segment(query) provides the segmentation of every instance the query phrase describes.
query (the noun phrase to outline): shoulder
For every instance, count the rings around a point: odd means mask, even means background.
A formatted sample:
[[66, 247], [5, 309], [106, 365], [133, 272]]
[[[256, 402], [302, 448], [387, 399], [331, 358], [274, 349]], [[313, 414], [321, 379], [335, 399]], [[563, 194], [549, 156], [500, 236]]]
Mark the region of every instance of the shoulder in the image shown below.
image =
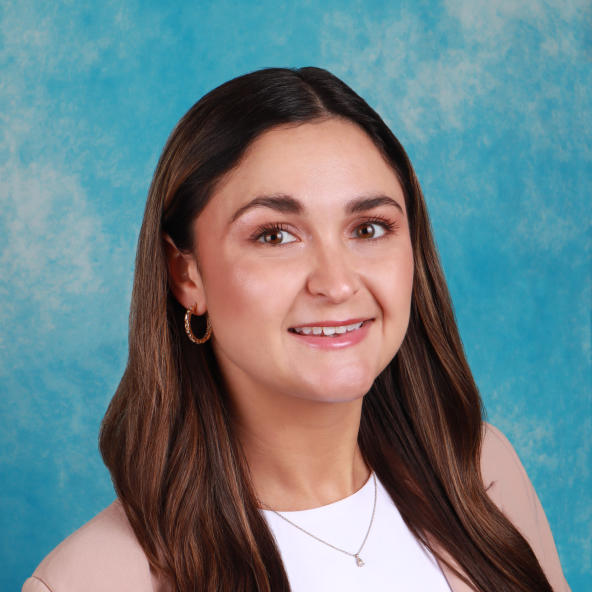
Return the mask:
[[543, 516], [538, 515], [540, 504], [533, 487], [516, 452], [504, 434], [492, 425], [485, 423], [484, 428], [481, 457], [481, 470], [483, 482], [490, 498], [500, 509], [519, 529], [532, 546], [538, 538], [539, 522]]
[[150, 570], [148, 561], [130, 525], [120, 502], [116, 501], [67, 538], [46, 557], [23, 586], [23, 592], [72, 592], [80, 590], [87, 592], [121, 592], [131, 590], [139, 592], [156, 591], [158, 588]]
[[484, 422], [481, 456], [481, 472], [484, 485], [490, 498], [522, 534], [534, 551], [554, 590], [569, 590], [563, 575], [550, 527], [539, 499], [517, 454], [512, 445], [502, 432], [490, 424]]
[[[483, 436], [481, 454], [481, 473], [484, 484], [491, 499], [503, 510], [508, 504], [512, 505], [516, 503], [516, 494], [520, 492], [528, 496], [532, 487], [520, 460], [512, 445], [503, 433], [491, 424], [483, 423]], [[521, 498], [522, 502], [527, 501]]]

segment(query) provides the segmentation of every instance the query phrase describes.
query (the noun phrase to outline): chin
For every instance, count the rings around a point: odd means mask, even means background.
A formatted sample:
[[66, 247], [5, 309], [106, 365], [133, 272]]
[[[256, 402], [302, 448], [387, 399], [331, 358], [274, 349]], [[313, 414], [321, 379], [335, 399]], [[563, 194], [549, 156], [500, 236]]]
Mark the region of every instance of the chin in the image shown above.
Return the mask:
[[374, 377], [355, 381], [351, 380], [327, 381], [322, 381], [314, 385], [314, 391], [303, 394], [303, 398], [320, 402], [334, 403], [351, 402], [363, 398], [366, 393], [370, 390], [374, 381]]

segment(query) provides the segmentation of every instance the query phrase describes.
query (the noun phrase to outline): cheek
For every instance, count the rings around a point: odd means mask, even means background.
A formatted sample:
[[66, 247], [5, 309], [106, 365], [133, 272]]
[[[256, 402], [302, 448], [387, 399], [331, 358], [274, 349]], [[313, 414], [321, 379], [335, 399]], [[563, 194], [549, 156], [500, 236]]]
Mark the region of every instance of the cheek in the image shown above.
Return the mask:
[[382, 272], [379, 276], [380, 280], [374, 283], [374, 293], [382, 312], [384, 321], [383, 328], [384, 334], [391, 355], [397, 352], [390, 350], [392, 348], [398, 349], [403, 340], [407, 330], [411, 305], [414, 270], [413, 258], [410, 250], [400, 256], [394, 257], [388, 264], [386, 260]]
[[204, 285], [208, 309], [214, 314], [218, 311], [222, 312], [226, 318], [233, 317], [244, 317], [245, 313], [251, 306], [251, 302], [256, 299], [258, 288], [255, 275], [237, 264], [233, 264], [220, 256], [215, 266], [204, 267], [203, 272]]
[[261, 259], [255, 260], [233, 253], [216, 253], [214, 257], [203, 257], [209, 264], [204, 264], [202, 271], [208, 309], [212, 312], [213, 322], [231, 324], [236, 327], [257, 324], [262, 328], [266, 321], [273, 322], [281, 321], [289, 309], [295, 293], [294, 276], [285, 272], [285, 267]]
[[410, 246], [409, 249], [402, 250], [397, 252], [390, 257], [384, 259], [376, 265], [375, 273], [377, 289], [380, 293], [380, 299], [386, 308], [390, 308], [394, 306], [398, 308], [404, 305], [410, 306], [414, 271], [413, 257]]

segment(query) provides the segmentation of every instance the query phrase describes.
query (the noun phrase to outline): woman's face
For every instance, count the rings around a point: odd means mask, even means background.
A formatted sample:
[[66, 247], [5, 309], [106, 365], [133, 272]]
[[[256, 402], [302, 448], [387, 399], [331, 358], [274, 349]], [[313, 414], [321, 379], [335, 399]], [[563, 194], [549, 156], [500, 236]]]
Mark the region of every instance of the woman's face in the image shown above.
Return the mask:
[[231, 393], [246, 397], [252, 394], [330, 402], [347, 401], [362, 397], [398, 350], [408, 326], [413, 276], [413, 260], [404, 195], [397, 177], [368, 136], [354, 124], [337, 118], [293, 126], [281, 126], [264, 133], [250, 146], [240, 164], [221, 180], [207, 206], [195, 222], [196, 252], [203, 289], [200, 296], [210, 316], [213, 332], [213, 347]]

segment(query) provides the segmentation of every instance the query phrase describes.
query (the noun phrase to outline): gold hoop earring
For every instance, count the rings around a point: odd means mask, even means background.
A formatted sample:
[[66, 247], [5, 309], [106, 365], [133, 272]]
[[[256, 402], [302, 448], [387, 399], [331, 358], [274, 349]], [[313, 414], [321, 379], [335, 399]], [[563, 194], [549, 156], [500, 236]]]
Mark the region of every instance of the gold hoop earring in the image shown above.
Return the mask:
[[208, 341], [212, 333], [212, 329], [210, 321], [209, 316], [206, 311], [206, 329], [203, 338], [197, 338], [194, 334], [191, 328], [191, 318], [194, 313], [193, 313], [191, 309], [187, 309], [185, 316], [185, 331], [190, 341], [196, 344], [202, 344]]

